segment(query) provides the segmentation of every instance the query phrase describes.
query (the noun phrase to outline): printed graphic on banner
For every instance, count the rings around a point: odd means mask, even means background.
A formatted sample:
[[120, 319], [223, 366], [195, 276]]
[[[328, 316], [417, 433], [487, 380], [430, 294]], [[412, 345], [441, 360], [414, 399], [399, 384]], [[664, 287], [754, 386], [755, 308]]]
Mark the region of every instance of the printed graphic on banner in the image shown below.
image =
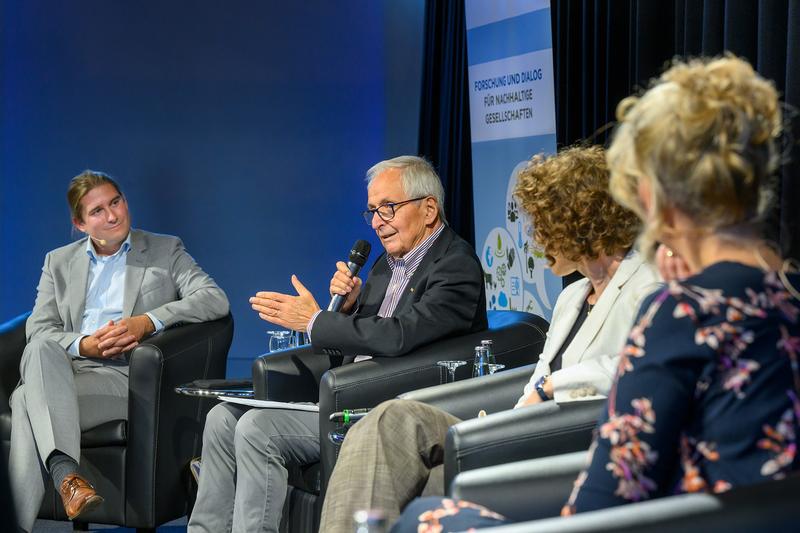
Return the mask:
[[475, 227], [476, 243], [486, 278], [487, 304], [490, 309], [524, 310], [551, 319], [553, 305], [561, 288], [561, 279], [550, 272], [544, 253], [534, 241], [532, 223], [513, 194], [519, 172], [525, 169], [534, 154], [555, 152], [555, 116], [550, 7], [548, 0], [512, 0], [508, 2], [496, 2], [492, 0], [467, 0], [466, 7], [470, 94], [470, 110], [473, 160], [473, 193], [475, 204]]
[[528, 161], [522, 161], [515, 167], [509, 180], [506, 196], [506, 228], [515, 237], [515, 241], [522, 264], [523, 279], [527, 283], [535, 285], [540, 299], [546, 308], [550, 310], [552, 306], [545, 290], [546, 281], [545, 276], [548, 267], [548, 263], [544, 253], [536, 244], [533, 238], [533, 226], [529, 216], [518, 204], [518, 200], [513, 195], [517, 182], [518, 173], [528, 167]]
[[[481, 259], [486, 278], [487, 304], [493, 309], [509, 309], [520, 310], [546, 316], [553, 307], [546, 289], [547, 283], [545, 276], [548, 264], [543, 251], [538, 248], [532, 237], [533, 227], [529, 217], [520, 207], [517, 200], [513, 195], [519, 172], [527, 167], [528, 161], [522, 161], [516, 165], [509, 178], [505, 201], [505, 228], [495, 228], [488, 234], [484, 244]], [[526, 284], [534, 286], [538, 299], [525, 289]]]

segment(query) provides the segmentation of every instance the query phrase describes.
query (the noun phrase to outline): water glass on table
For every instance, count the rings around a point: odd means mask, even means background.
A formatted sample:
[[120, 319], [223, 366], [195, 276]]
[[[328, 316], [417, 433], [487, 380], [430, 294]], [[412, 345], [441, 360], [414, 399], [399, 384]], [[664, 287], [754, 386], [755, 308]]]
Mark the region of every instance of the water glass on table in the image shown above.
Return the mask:
[[444, 368], [448, 371], [447, 379], [446, 383], [451, 383], [455, 381], [455, 372], [458, 367], [462, 366], [467, 364], [467, 361], [459, 360], [446, 360], [444, 361], [438, 361], [437, 365]]
[[275, 330], [266, 332], [270, 335], [269, 344], [269, 351], [270, 353], [286, 349], [292, 347], [293, 336], [291, 331], [283, 330]]
[[504, 369], [506, 365], [497, 363], [489, 363], [488, 366], [489, 374], [491, 375], [495, 373]]

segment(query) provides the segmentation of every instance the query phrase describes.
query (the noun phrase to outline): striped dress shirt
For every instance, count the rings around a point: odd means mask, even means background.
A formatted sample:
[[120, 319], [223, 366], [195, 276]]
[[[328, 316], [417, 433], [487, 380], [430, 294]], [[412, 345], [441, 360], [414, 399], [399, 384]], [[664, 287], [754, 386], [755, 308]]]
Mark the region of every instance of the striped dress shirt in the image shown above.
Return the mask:
[[392, 274], [384, 299], [378, 312], [378, 316], [383, 317], [392, 317], [402, 295], [411, 278], [422, 261], [427, 252], [444, 229], [444, 224], [440, 224], [438, 228], [415, 248], [411, 251], [401, 258], [397, 259], [387, 255], [387, 261]]
[[[416, 247], [401, 258], [396, 259], [387, 254], [386, 258], [392, 274], [386, 293], [378, 312], [378, 317], [392, 317], [399, 302], [411, 278], [421, 263], [427, 252], [444, 229], [444, 224], [440, 224], [436, 230]], [[371, 359], [370, 355], [357, 355], [354, 362]]]
[[[377, 315], [384, 318], [393, 316], [397, 306], [411, 278], [429, 250], [442, 232], [445, 226], [441, 223], [436, 230], [416, 247], [401, 258], [394, 258], [387, 254], [386, 259], [392, 274], [387, 290]], [[313, 324], [320, 311], [318, 311], [311, 319], [307, 329], [311, 339]], [[371, 356], [363, 355], [358, 355], [354, 362], [371, 359]]]

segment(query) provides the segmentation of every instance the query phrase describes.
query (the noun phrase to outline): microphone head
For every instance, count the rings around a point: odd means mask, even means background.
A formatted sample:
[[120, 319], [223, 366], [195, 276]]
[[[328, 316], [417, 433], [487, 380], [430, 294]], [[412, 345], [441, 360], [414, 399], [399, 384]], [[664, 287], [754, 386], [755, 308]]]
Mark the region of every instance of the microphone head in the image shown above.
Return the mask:
[[350, 252], [349, 257], [350, 262], [363, 267], [368, 259], [371, 249], [371, 244], [365, 240], [357, 240], [354, 244]]

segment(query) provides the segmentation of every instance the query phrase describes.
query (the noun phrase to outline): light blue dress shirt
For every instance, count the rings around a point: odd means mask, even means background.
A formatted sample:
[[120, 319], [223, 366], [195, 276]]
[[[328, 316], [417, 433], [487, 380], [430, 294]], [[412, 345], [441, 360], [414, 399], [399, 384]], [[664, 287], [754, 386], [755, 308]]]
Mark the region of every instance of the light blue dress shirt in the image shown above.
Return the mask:
[[[91, 238], [87, 239], [86, 251], [90, 259], [85, 306], [80, 332], [85, 336], [90, 335], [111, 321], [116, 322], [122, 318], [127, 255], [131, 245], [130, 233], [118, 251], [110, 256], [101, 256], [96, 253]], [[80, 337], [69, 346], [68, 353], [74, 356], [80, 356], [79, 350], [80, 342], [84, 337]], [[150, 313], [146, 313], [155, 326], [155, 333], [163, 330], [163, 324]]]

